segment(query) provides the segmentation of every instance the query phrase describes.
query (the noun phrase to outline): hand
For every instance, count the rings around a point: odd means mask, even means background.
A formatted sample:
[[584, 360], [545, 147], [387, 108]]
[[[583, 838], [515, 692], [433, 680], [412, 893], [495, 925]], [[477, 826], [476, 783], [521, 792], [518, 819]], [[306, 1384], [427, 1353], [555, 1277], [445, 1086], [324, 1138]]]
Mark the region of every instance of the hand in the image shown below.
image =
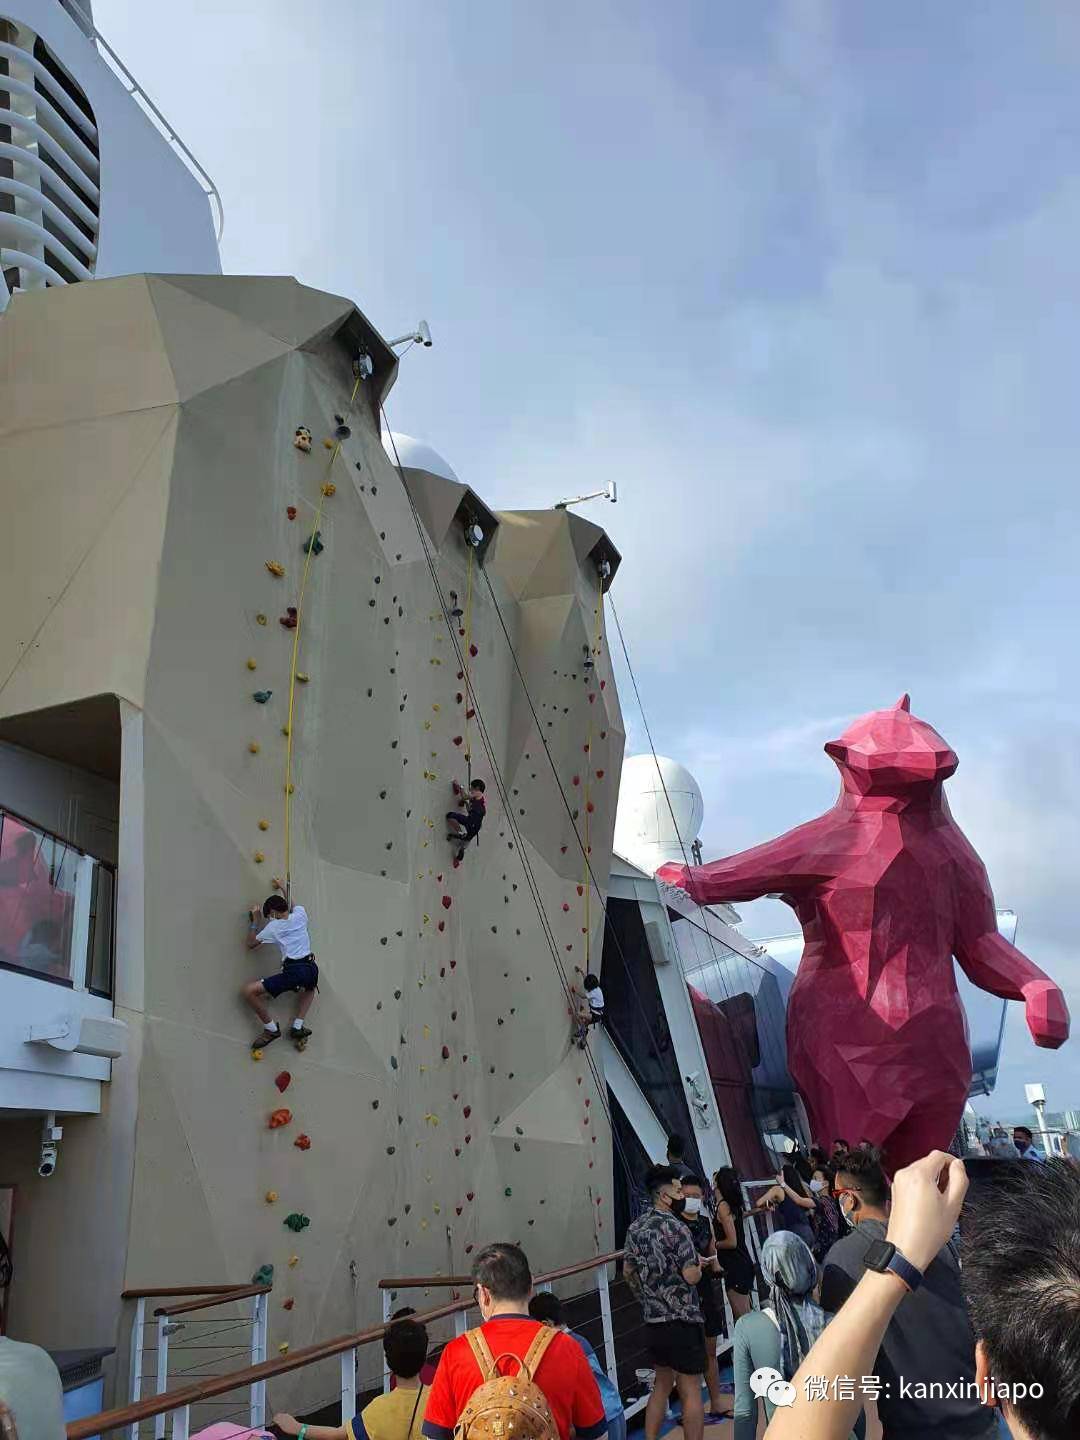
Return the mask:
[[784, 1188], [786, 1183], [784, 1177], [782, 1170], [774, 1176], [775, 1183], [782, 1188]]
[[953, 1233], [968, 1186], [966, 1171], [962, 1162], [942, 1151], [933, 1151], [929, 1155], [897, 1172], [893, 1180], [891, 1208], [886, 1238], [914, 1265], [924, 1272]]
[[1070, 1031], [1070, 1019], [1068, 1007], [1062, 992], [1051, 980], [1044, 978], [1024, 986], [1025, 1012], [1029, 1030], [1036, 1045], [1043, 1048], [1057, 1049], [1068, 1039]]
[[274, 1415], [272, 1423], [274, 1427], [286, 1435], [299, 1435], [300, 1424], [295, 1417], [285, 1412], [281, 1412]]
[[256, 906], [251, 908], [249, 911], [249, 918], [253, 924], [257, 923], [261, 915], [261, 907]]

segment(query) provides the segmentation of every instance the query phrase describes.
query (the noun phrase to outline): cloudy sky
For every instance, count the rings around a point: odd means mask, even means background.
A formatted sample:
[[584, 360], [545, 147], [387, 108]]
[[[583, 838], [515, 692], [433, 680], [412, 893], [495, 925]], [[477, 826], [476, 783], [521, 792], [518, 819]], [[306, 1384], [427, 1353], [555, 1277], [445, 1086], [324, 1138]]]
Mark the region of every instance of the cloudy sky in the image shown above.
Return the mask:
[[[903, 689], [961, 755], [952, 807], [988, 863], [999, 903], [1020, 912], [1020, 944], [1066, 987], [1079, 1020], [1080, 735], [1077, 664], [1080, 407], [1076, 391], [1080, 208], [1080, 14], [1070, 0], [867, 3], [863, 0], [591, 0], [586, 6], [558, 0], [183, 0], [139, 6], [96, 0], [97, 21], [217, 180], [226, 206], [225, 269], [286, 274], [354, 298], [386, 335], [428, 318], [437, 346], [408, 355], [390, 405], [394, 427], [427, 438], [492, 505], [535, 507], [618, 480], [619, 506], [594, 509], [626, 557], [615, 589], [658, 747], [691, 766], [706, 792], [706, 853], [725, 853], [773, 835], [832, 803], [836, 774], [820, 746], [857, 713], [893, 702]], [[1080, 1104], [1080, 1038], [1057, 1054], [1035, 1051], [1014, 1005], [994, 1112], [1022, 1111], [1024, 1080], [1044, 1079], [1052, 1107]], [[761, 933], [789, 927], [788, 911], [747, 913]], [[632, 740], [643, 735], [627, 701]]]

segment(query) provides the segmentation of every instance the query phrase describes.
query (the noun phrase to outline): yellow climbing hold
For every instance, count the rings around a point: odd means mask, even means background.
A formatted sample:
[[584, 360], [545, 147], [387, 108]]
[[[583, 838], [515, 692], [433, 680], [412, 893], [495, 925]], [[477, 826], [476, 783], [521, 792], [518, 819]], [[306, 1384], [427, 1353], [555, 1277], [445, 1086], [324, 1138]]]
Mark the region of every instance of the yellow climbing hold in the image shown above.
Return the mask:
[[254, 658], [250, 657], [246, 660], [247, 669], [254, 672], [257, 668], [257, 662]]
[[268, 622], [268, 618], [266, 614], [260, 612], [255, 615], [256, 623], [262, 626], [266, 626]]
[[440, 712], [440, 705], [437, 703], [433, 703], [432, 710], [437, 713]]
[[428, 1227], [428, 1221], [424, 1218], [421, 1222], [420, 1227], [422, 1230], [426, 1230]]
[[248, 745], [248, 751], [252, 754], [258, 754], [261, 748], [259, 742], [255, 741], [250, 741]]
[[260, 818], [258, 822], [258, 828], [262, 831], [267, 831], [270, 827], [270, 821], [264, 818]]
[[285, 568], [280, 562], [274, 561], [265, 561], [265, 568], [274, 576], [280, 578], [285, 575]]
[[438, 1117], [433, 1113], [428, 1113], [424, 1118], [426, 1123], [433, 1127], [437, 1127], [439, 1123]]
[[430, 1037], [430, 1026], [427, 1024], [423, 1024], [423, 1035], [425, 1039]]
[[278, 1345], [278, 1351], [281, 1356], [285, 1356], [289, 1351], [289, 1342], [283, 1342]]
[[278, 1199], [278, 1191], [270, 1190], [265, 1193], [265, 1200], [267, 1204], [274, 1204]]
[[[425, 925], [430, 924], [430, 916], [426, 912], [423, 916], [423, 922]], [[425, 1027], [425, 1032], [427, 1031], [427, 1027]], [[422, 878], [421, 876], [417, 878]]]
[[289, 783], [284, 787], [287, 793], [291, 795], [295, 792], [295, 784]]
[[325, 438], [323, 442], [325, 448], [332, 451], [335, 447], [335, 442], [330, 438]]
[[282, 734], [287, 737], [290, 735], [290, 726], [286, 724], [282, 726]]
[[294, 1254], [295, 1255], [290, 1256], [287, 1263], [288, 1263], [289, 1268], [295, 1268], [299, 1262], [299, 1256]]
[[432, 723], [430, 720], [426, 720], [424, 723], [425, 730], [430, 730], [432, 727]]
[[321, 493], [328, 498], [336, 494], [336, 483], [328, 481], [321, 486]]
[[258, 1062], [262, 1060], [263, 1056], [262, 1050], [256, 1050], [252, 1051], [252, 1061]]
[[298, 683], [307, 684], [310, 678], [308, 674], [304, 672], [297, 672], [295, 677]]
[[264, 852], [260, 850], [255, 850], [253, 857], [255, 864], [262, 864], [265, 860], [265, 856]]
[[441, 1214], [441, 1208], [439, 1204], [434, 1204], [433, 1209], [435, 1214]]

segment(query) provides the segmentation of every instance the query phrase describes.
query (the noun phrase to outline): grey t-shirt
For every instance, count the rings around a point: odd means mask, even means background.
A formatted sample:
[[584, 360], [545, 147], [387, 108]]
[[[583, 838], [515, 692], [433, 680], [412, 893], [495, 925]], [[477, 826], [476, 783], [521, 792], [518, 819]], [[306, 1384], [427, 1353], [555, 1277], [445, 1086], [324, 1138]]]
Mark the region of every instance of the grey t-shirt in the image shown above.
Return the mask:
[[[947, 1245], [927, 1268], [922, 1285], [914, 1293], [905, 1295], [890, 1321], [876, 1361], [876, 1373], [883, 1387], [877, 1403], [885, 1440], [909, 1436], [935, 1436], [958, 1440], [982, 1436], [994, 1432], [996, 1412], [973, 1398], [923, 1398], [911, 1393], [914, 1386], [962, 1384], [974, 1396], [974, 1338], [961, 1291], [959, 1266], [953, 1249]], [[825, 1260], [821, 1290], [821, 1306], [831, 1316], [842, 1306], [864, 1273], [863, 1259], [872, 1241], [885, 1238], [886, 1226], [882, 1221], [866, 1220], [831, 1247]]]
[[63, 1391], [59, 1372], [47, 1352], [36, 1346], [0, 1337], [0, 1397], [12, 1413], [20, 1440], [64, 1440]]

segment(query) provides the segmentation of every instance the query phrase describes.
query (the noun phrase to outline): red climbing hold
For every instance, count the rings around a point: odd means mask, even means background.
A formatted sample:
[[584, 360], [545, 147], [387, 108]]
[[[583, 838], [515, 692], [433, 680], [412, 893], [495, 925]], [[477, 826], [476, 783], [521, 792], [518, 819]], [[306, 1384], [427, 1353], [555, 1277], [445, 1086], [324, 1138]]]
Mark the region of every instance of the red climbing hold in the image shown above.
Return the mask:
[[583, 896], [584, 887], [580, 884], [576, 886], [578, 896]]
[[463, 1107], [463, 1115], [467, 1120], [471, 1115], [471, 1106], [467, 1105]]
[[580, 783], [580, 776], [575, 774], [572, 778], [572, 784], [577, 787]]
[[463, 1213], [463, 1207], [459, 1206], [455, 1206], [455, 1211], [456, 1215], [460, 1217]]
[[441, 899], [441, 903], [444, 909], [448, 909], [451, 908], [452, 902], [452, 898], [448, 895], [444, 894]]
[[455, 697], [456, 703], [462, 703], [464, 697], [463, 696], [462, 692], [457, 692]]
[[589, 692], [588, 699], [590, 704], [594, 703], [596, 697], [594, 692]]
[[289, 520], [291, 521], [295, 519], [297, 514], [297, 506], [289, 505], [286, 512]]
[[293, 1297], [290, 1297], [283, 1301], [282, 1307], [284, 1310], [291, 1311], [294, 1307], [295, 1301]]
[[564, 902], [562, 908], [564, 912], [569, 912], [570, 907], [569, 904]]
[[560, 852], [563, 854], [567, 853], [568, 846], [564, 845], [560, 847]]
[[450, 1051], [448, 1047], [444, 1045], [441, 1050], [442, 1060], [449, 1060], [450, 1056]]
[[474, 658], [478, 655], [478, 647], [474, 644], [470, 644], [469, 649], [470, 656]]
[[438, 923], [437, 928], [439, 932], [445, 932], [445, 921], [441, 919]]
[[453, 744], [456, 746], [460, 746], [463, 742], [463, 738], [461, 735], [453, 737]]
[[468, 720], [474, 718], [475, 714], [475, 709], [470, 708], [466, 710], [465, 718]]
[[301, 1133], [294, 1141], [294, 1146], [302, 1151], [306, 1151], [310, 1149], [312, 1143], [310, 1137], [306, 1134]]
[[471, 1242], [465, 1246], [465, 1253], [469, 1254], [474, 1250], [474, 1246]]
[[591, 1099], [588, 1097], [586, 1097], [584, 1102], [586, 1107], [589, 1107], [591, 1104]]
[[287, 1089], [291, 1082], [291, 1074], [287, 1071], [282, 1071], [275, 1077], [274, 1084], [281, 1094]]
[[597, 779], [603, 779], [605, 773], [603, 769], [597, 769], [595, 773]]
[[595, 809], [594, 803], [591, 800], [587, 802], [586, 807], [587, 813], [594, 813]]
[[584, 753], [588, 754], [590, 752], [591, 746], [587, 741], [583, 748], [584, 749]]
[[467, 1192], [466, 1198], [468, 1202], [472, 1203], [474, 1199], [474, 1192]]
[[601, 679], [600, 684], [600, 689], [603, 690], [606, 688], [606, 680]]
[[437, 883], [441, 884], [443, 880], [442, 874], [440, 874], [436, 877]]
[[273, 1111], [268, 1119], [268, 1128], [274, 1129], [283, 1127], [291, 1122], [292, 1118], [292, 1112], [286, 1108], [281, 1108]]

